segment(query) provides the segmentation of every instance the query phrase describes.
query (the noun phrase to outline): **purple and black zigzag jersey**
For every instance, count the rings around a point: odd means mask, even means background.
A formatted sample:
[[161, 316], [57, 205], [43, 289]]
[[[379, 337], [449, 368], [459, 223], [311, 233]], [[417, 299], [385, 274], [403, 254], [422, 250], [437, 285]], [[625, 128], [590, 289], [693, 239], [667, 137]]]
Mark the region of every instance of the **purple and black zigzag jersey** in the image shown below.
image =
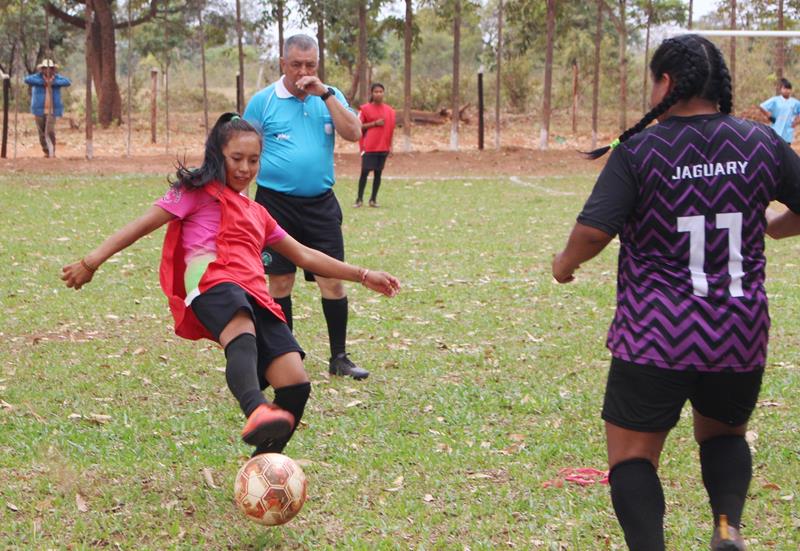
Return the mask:
[[778, 200], [800, 214], [800, 158], [766, 125], [721, 114], [673, 117], [632, 137], [613, 151], [577, 221], [620, 237], [616, 313], [609, 331], [607, 345], [615, 357], [636, 363], [680, 370], [717, 371], [751, 371], [765, 366], [770, 321], [764, 284], [765, 274], [764, 238], [766, 225], [765, 210], [771, 200]]

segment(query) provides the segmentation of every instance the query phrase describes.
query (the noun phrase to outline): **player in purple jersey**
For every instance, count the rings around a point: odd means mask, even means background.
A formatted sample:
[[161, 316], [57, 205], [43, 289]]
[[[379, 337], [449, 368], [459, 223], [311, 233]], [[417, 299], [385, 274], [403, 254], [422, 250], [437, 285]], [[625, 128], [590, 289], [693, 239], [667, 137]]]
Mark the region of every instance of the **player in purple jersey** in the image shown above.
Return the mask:
[[764, 287], [766, 208], [775, 199], [800, 214], [800, 159], [772, 129], [764, 125], [732, 117], [731, 77], [718, 47], [696, 34], [664, 40], [650, 62], [652, 80], [651, 111], [610, 145], [588, 154], [593, 159], [613, 150], [563, 249], [553, 260], [553, 275], [559, 283], [571, 282], [579, 265], [599, 254], [617, 234], [620, 239], [616, 312], [606, 341], [612, 356], [602, 415], [605, 421], [612, 502], [630, 550], [665, 550], [663, 523], [665, 501], [657, 469], [664, 442], [688, 398], [693, 407], [695, 437], [700, 447], [700, 464], [714, 519], [711, 548], [716, 551], [745, 549], [739, 528], [753, 466], [745, 435], [757, 399], [766, 358], [769, 318]]

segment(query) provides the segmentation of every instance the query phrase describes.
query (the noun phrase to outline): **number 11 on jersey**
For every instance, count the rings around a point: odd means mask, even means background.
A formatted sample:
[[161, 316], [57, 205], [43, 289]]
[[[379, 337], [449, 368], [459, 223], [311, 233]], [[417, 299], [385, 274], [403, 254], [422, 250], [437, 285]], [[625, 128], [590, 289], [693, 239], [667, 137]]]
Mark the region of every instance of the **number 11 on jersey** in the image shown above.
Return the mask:
[[[708, 280], [704, 271], [706, 243], [705, 226], [705, 217], [701, 215], [677, 217], [677, 228], [679, 232], [689, 232], [690, 244], [689, 266], [694, 296], [708, 297]], [[717, 213], [715, 221], [716, 229], [728, 229], [728, 271], [731, 278], [728, 288], [730, 295], [734, 297], [740, 297], [744, 295], [742, 287], [742, 279], [744, 275], [741, 250], [742, 240], [742, 212], [733, 213]]]

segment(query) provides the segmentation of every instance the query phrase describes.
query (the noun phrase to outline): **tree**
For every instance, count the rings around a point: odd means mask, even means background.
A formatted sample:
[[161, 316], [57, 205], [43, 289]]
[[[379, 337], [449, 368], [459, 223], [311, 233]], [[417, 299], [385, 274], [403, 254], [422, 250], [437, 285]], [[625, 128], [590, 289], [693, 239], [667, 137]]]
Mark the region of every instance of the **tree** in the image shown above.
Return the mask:
[[[167, 11], [163, 0], [149, 0], [148, 4], [142, 6], [137, 17], [132, 21], [115, 21], [115, 12], [116, 3], [112, 0], [91, 0], [93, 16], [91, 34], [91, 39], [87, 44], [88, 50], [86, 55], [98, 98], [98, 121], [104, 128], [108, 127], [115, 118], [121, 124], [121, 96], [116, 75], [116, 29], [138, 26]], [[48, 13], [63, 22], [81, 29], [85, 29], [85, 21], [82, 15], [83, 5], [77, 0], [68, 0], [67, 8], [61, 9], [49, 0], [45, 0], [45, 6]]]
[[460, 59], [460, 42], [461, 20], [461, 0], [454, 0], [453, 9], [453, 62], [451, 106], [452, 104], [450, 149], [458, 151], [458, 139], [460, 107], [459, 81]]
[[411, 120], [410, 116], [411, 102], [412, 55], [413, 15], [412, 0], [405, 0], [405, 15], [403, 28], [404, 48], [404, 89], [403, 114], [404, 150], [411, 151]]
[[540, 149], [546, 150], [548, 145], [551, 110], [552, 80], [553, 50], [553, 46], [555, 31], [555, 18], [556, 0], [546, 0], [546, 43], [545, 62], [544, 85], [542, 109], [541, 118], [542, 118], [540, 134]]

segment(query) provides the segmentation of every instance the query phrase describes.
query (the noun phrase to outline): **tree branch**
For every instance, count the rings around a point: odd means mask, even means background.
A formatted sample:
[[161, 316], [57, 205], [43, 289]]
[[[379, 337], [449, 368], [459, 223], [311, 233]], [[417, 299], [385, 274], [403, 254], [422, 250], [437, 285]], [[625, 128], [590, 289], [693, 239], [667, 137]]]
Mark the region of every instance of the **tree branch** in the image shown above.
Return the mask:
[[[45, 9], [47, 13], [68, 24], [81, 28], [85, 28], [86, 24], [84, 17], [78, 17], [70, 14], [62, 10], [47, 0], [45, 4]], [[79, 3], [85, 4], [85, 1], [75, 0]]]

